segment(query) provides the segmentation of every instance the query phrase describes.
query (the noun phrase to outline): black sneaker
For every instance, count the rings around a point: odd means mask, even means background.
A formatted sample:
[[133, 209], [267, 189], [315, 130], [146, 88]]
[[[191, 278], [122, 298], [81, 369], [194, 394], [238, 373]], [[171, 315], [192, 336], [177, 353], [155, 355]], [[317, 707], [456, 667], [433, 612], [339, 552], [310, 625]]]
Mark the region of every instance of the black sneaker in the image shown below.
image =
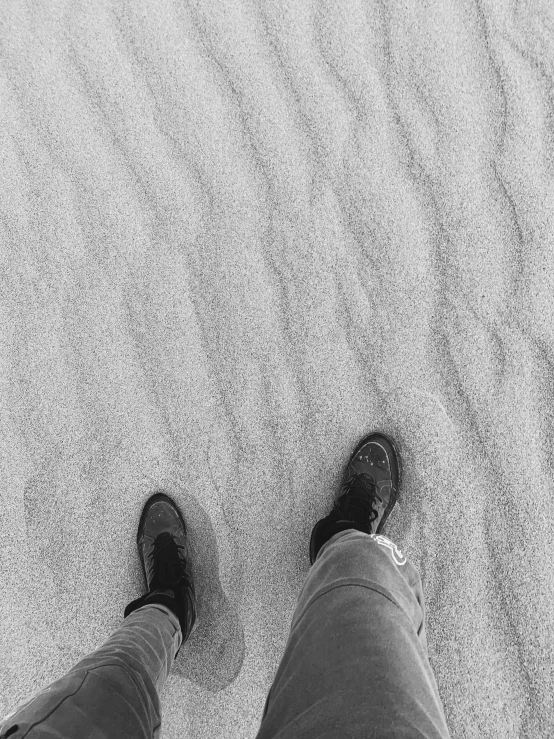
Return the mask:
[[196, 620], [195, 592], [192, 577], [185, 522], [177, 505], [168, 495], [158, 492], [151, 496], [144, 506], [138, 528], [137, 539], [138, 550], [148, 590], [146, 594], [128, 604], [124, 613], [124, 618], [137, 609], [148, 604], [157, 603], [169, 607], [178, 617], [181, 627], [183, 643], [188, 639]]
[[321, 547], [333, 536], [340, 531], [353, 528], [368, 534], [379, 534], [396, 503], [401, 475], [401, 463], [400, 456], [392, 439], [381, 433], [372, 433], [361, 441], [352, 455], [345, 471], [339, 495], [330, 514], [316, 523], [312, 532], [310, 544], [310, 563], [313, 564]]

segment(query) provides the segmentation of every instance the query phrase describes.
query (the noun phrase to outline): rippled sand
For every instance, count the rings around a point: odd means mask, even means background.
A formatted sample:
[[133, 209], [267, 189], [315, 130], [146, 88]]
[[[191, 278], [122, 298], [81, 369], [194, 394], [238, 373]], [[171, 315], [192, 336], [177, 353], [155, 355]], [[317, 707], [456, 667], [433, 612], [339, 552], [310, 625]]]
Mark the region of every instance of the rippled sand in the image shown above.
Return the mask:
[[554, 250], [552, 95], [554, 15], [550, 4], [368, 3], [242, 2], [148, 2], [6, 4], [0, 26], [0, 199], [1, 605], [0, 716], [36, 693], [105, 641], [122, 620], [125, 604], [145, 591], [134, 538], [142, 505], [157, 488], [174, 496], [189, 524], [199, 602], [199, 625], [179, 656], [162, 695], [164, 738], [253, 738], [285, 644], [298, 594], [309, 569], [308, 544], [312, 526], [330, 509], [346, 461], [358, 440], [372, 429], [389, 433], [400, 446], [404, 470], [401, 498], [385, 532], [420, 569], [426, 594], [428, 648], [453, 738], [544, 739], [554, 736], [554, 641], [552, 383]]

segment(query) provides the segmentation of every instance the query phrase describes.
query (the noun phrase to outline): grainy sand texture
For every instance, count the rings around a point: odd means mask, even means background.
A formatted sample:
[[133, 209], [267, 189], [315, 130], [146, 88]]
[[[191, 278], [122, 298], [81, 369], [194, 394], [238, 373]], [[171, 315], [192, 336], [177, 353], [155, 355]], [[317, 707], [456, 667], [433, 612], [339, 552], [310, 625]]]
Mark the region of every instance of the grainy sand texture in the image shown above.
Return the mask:
[[429, 654], [453, 739], [544, 739], [554, 736], [553, 396], [554, 288], [554, 9], [546, 0], [526, 3], [392, 0], [340, 2], [216, 0], [71, 3], [50, 0], [40, 3], [5, 2], [0, 21], [0, 617], [0, 717], [43, 688], [104, 642], [122, 622], [125, 605], [145, 591], [135, 540], [142, 504], [159, 488], [173, 496], [188, 521], [198, 595], [199, 625], [179, 655], [162, 694], [163, 739], [253, 739], [286, 642], [297, 598], [309, 569], [308, 546], [312, 526], [330, 510], [347, 459], [362, 436], [375, 429], [393, 436], [401, 451], [404, 474], [400, 500], [384, 531], [421, 572], [426, 601]]

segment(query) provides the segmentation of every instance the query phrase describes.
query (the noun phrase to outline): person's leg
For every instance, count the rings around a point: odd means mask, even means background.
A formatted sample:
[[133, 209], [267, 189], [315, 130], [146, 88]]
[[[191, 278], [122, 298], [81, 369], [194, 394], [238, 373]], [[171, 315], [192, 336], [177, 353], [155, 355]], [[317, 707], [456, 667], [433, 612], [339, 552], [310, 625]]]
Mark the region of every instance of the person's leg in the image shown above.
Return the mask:
[[181, 628], [176, 615], [164, 605], [149, 604], [133, 612], [101, 647], [81, 660], [63, 677], [53, 683], [0, 721], [0, 738], [57, 739], [88, 739], [151, 739], [159, 736], [161, 723], [159, 696], [182, 641]]
[[428, 658], [425, 628], [425, 606], [420, 576], [417, 570], [388, 538], [382, 535], [368, 535], [352, 528], [335, 534], [320, 550], [300, 594], [285, 652], [268, 695], [257, 739], [321, 739], [342, 736], [352, 739], [371, 737], [446, 739], [450, 736], [436, 682]]

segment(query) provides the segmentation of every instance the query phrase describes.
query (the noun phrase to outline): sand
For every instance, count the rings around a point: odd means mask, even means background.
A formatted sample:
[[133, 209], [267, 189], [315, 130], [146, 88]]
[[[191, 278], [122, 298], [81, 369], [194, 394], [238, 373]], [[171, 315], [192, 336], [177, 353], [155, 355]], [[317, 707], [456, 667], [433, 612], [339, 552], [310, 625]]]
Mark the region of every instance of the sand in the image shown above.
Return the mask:
[[158, 488], [175, 497], [190, 527], [200, 625], [184, 647], [161, 694], [164, 739], [253, 738], [286, 642], [297, 596], [309, 570], [308, 547], [312, 526], [331, 508], [346, 460], [361, 437], [373, 430], [391, 434], [400, 448], [404, 471], [401, 498], [384, 532], [420, 570], [426, 599], [429, 654], [453, 738], [538, 739], [554, 735], [554, 618], [552, 424], [554, 233], [550, 80], [554, 63], [551, 6], [387, 3], [310, 4], [305, 2], [179, 4], [151, 0], [141, 3], [7, 5], [1, 27], [0, 343], [1, 536], [0, 717], [42, 689], [103, 643], [121, 623], [125, 604], [145, 591], [134, 538], [143, 503]]

